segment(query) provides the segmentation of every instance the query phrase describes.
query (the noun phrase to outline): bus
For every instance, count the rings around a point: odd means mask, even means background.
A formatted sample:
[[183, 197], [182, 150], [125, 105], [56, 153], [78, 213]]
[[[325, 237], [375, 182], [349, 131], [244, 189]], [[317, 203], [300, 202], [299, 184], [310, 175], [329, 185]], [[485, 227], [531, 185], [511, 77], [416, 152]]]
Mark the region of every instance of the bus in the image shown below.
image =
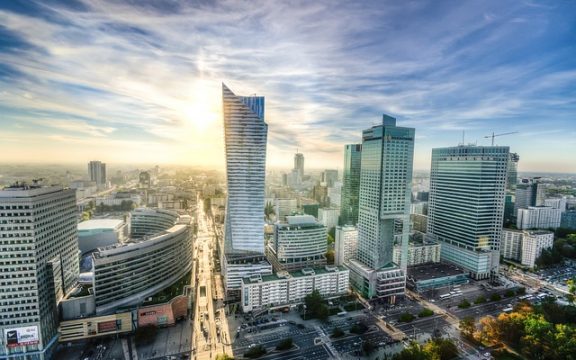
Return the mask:
[[443, 300], [448, 298], [452, 296], [452, 294], [451, 293], [447, 293], [449, 294], [440, 295], [440, 300]]
[[509, 313], [513, 311], [513, 307], [509, 306], [510, 307], [506, 307], [504, 310], [503, 308], [503, 312], [508, 313]]

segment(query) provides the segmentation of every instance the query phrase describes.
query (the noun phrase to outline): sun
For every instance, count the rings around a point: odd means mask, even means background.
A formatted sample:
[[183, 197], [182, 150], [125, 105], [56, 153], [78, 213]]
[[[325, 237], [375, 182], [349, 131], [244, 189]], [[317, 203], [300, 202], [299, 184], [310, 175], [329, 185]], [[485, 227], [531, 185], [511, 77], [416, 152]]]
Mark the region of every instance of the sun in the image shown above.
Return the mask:
[[219, 95], [218, 88], [214, 83], [203, 80], [198, 80], [193, 83], [190, 90], [188, 100], [183, 106], [183, 117], [187, 125], [195, 130], [199, 133], [203, 133], [214, 126], [221, 117], [221, 101]]

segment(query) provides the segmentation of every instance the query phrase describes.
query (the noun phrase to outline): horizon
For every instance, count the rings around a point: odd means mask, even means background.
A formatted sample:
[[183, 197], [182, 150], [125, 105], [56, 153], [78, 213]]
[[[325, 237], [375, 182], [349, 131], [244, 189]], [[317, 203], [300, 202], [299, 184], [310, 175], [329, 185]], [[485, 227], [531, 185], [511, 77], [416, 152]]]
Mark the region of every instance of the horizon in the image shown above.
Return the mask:
[[490, 144], [489, 134], [518, 133], [496, 138], [496, 145], [505, 145], [520, 156], [519, 171], [562, 173], [576, 173], [576, 165], [571, 156], [576, 150], [576, 100], [576, 62], [571, 44], [575, 34], [575, 3], [489, 2], [482, 3], [420, 2], [407, 6], [369, 1], [351, 4], [336, 4], [326, 1], [298, 5], [235, 2], [198, 4], [185, 2], [106, 3], [90, 0], [54, 1], [16, 1], [0, 4], [0, 87], [0, 110], [4, 115], [0, 122], [0, 163], [20, 163], [44, 160], [82, 163], [86, 159], [98, 159], [105, 162], [137, 163], [144, 155], [151, 163], [224, 168], [220, 83], [225, 82], [238, 96], [257, 94], [266, 98], [265, 120], [268, 124], [267, 167], [290, 167], [297, 147], [305, 155], [308, 168], [342, 168], [344, 144], [360, 142], [362, 130], [379, 123], [383, 113], [398, 118], [398, 126], [416, 128], [414, 169], [429, 169], [432, 148], [458, 145], [465, 134], [465, 143]]

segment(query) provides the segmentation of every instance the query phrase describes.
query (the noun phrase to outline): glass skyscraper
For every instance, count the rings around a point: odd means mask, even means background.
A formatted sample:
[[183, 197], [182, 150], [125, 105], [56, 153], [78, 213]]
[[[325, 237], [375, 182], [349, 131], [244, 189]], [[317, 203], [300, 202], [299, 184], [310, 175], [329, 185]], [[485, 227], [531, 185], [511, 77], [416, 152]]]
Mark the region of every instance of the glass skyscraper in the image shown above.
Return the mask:
[[360, 182], [361, 157], [362, 153], [362, 144], [350, 144], [345, 145], [344, 158], [343, 180], [343, 184], [341, 192], [341, 204], [340, 225], [356, 225], [358, 221], [358, 206]]
[[264, 121], [264, 97], [247, 97], [237, 96], [227, 87], [223, 83], [223, 107], [225, 142], [227, 185], [228, 193], [225, 220], [225, 252], [229, 258], [239, 256], [254, 254], [264, 254], [264, 217], [265, 169], [267, 138], [267, 125]]
[[470, 145], [433, 149], [430, 180], [429, 216], [427, 228], [428, 235], [441, 242], [441, 259], [462, 267], [475, 279], [487, 278], [499, 268], [499, 252], [504, 212], [509, 156], [509, 148], [502, 146], [476, 146]]
[[224, 234], [224, 258], [223, 265], [226, 278], [226, 289], [240, 289], [241, 279], [254, 273], [271, 273], [271, 265], [264, 260], [264, 217], [265, 171], [267, 136], [268, 127], [264, 120], [264, 97], [253, 96], [247, 97], [235, 95], [226, 85], [222, 84], [223, 107], [227, 184], [227, 197]]
[[[393, 298], [394, 296], [404, 294], [406, 265], [411, 198], [414, 142], [415, 129], [396, 126], [396, 119], [383, 114], [383, 124], [363, 131], [360, 177], [358, 225], [358, 242], [357, 259], [350, 261], [352, 286], [365, 297]], [[402, 249], [401, 264], [393, 264], [393, 251], [396, 219], [402, 221]]]

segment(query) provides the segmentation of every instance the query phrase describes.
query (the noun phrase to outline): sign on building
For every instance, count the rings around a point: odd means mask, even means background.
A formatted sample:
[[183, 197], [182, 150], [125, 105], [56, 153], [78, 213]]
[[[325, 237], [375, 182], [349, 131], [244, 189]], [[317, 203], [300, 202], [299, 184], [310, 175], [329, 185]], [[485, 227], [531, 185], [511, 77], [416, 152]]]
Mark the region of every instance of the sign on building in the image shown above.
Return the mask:
[[4, 332], [7, 347], [14, 347], [38, 344], [39, 340], [38, 331], [38, 326], [29, 326], [25, 327], [10, 329], [5, 329]]

